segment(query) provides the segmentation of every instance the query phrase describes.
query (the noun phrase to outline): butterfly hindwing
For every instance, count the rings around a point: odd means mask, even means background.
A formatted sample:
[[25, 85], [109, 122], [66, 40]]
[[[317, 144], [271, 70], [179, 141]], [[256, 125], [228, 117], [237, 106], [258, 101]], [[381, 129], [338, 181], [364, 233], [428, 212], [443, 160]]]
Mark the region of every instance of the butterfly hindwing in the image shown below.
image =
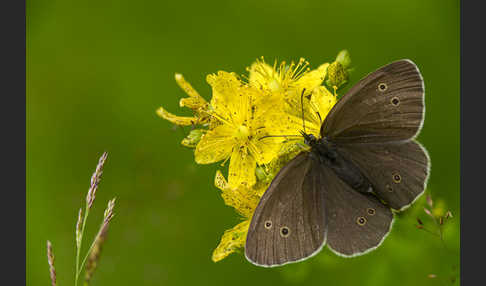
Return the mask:
[[391, 207], [396, 210], [402, 210], [407, 207], [424, 192], [430, 168], [430, 160], [426, 151], [418, 142], [412, 140], [404, 142], [371, 144], [355, 144], [338, 147], [338, 152], [343, 156], [353, 162], [368, 179], [373, 186], [373, 191]]
[[319, 171], [318, 162], [312, 153], [302, 152], [281, 169], [275, 177], [267, 190], [262, 197], [255, 211], [248, 231], [245, 249], [245, 255], [249, 261], [257, 265], [269, 267], [299, 261], [309, 257], [318, 252], [325, 245], [325, 217], [323, 193], [320, 189], [325, 182], [321, 181], [322, 177], [317, 172]]
[[407, 140], [413, 138], [422, 126], [424, 115], [424, 88], [422, 76], [414, 63], [408, 60], [399, 60], [383, 67], [368, 75], [352, 87], [336, 104], [329, 113], [321, 127], [321, 137], [325, 136], [334, 143], [338, 144], [361, 143], [374, 143]]
[[360, 255], [372, 250], [379, 246], [389, 232], [391, 228], [393, 217], [391, 210], [380, 202], [376, 197], [370, 194], [363, 194], [353, 189], [343, 181], [330, 169], [324, 165], [320, 165], [320, 175], [325, 184], [324, 190], [325, 207], [327, 222], [327, 244], [330, 249], [338, 255], [350, 257]]

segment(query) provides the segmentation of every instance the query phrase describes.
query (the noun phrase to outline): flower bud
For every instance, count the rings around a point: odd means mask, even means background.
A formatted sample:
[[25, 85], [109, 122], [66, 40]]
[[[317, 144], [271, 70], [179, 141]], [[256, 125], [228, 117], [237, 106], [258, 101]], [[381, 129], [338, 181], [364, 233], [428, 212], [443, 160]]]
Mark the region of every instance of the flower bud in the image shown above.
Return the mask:
[[351, 61], [349, 53], [347, 50], [342, 50], [344, 51], [339, 52], [336, 58], [336, 60], [329, 65], [327, 71], [327, 78], [326, 83], [329, 87], [337, 89], [343, 85], [348, 82], [349, 74], [350, 69], [349, 68]]
[[343, 67], [345, 69], [349, 68], [351, 63], [351, 60], [349, 52], [347, 50], [343, 50], [339, 52], [336, 58], [336, 62], [339, 62]]
[[193, 129], [195, 130], [191, 130], [188, 136], [182, 140], [181, 144], [184, 146], [191, 148], [195, 148], [201, 139], [204, 132], [204, 130], [200, 129]]

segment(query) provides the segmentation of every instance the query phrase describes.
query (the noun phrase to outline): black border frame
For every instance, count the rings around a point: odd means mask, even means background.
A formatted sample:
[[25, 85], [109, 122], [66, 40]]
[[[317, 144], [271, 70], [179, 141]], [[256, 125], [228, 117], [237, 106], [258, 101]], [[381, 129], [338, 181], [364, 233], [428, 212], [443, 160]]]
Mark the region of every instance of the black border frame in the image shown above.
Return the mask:
[[[2, 1], [0, 8], [1, 14], [0, 18], [2, 49], [2, 61], [0, 66], [2, 70], [1, 85], [2, 107], [1, 117], [2, 127], [2, 165], [3, 169], [2, 176], [2, 201], [1, 211], [2, 219], [1, 238], [2, 236], [3, 277], [4, 284], [21, 285], [26, 283], [26, 178], [25, 174], [26, 154], [26, 5], [25, 1], [17, 1]], [[8, 283], [11, 279], [13, 283]]]
[[460, 167], [461, 179], [460, 187], [461, 213], [460, 226], [461, 230], [460, 279], [462, 285], [477, 285], [484, 284], [483, 280], [485, 247], [483, 245], [486, 239], [483, 234], [485, 205], [484, 207], [486, 189], [482, 179], [485, 178], [483, 163], [485, 158], [484, 146], [486, 145], [486, 138], [483, 133], [486, 129], [483, 125], [486, 121], [483, 117], [485, 113], [486, 91], [481, 87], [485, 80], [485, 75], [483, 71], [486, 67], [484, 36], [485, 19], [483, 6], [481, 1], [464, 1], [460, 1], [460, 53], [461, 57], [460, 70], [460, 138]]

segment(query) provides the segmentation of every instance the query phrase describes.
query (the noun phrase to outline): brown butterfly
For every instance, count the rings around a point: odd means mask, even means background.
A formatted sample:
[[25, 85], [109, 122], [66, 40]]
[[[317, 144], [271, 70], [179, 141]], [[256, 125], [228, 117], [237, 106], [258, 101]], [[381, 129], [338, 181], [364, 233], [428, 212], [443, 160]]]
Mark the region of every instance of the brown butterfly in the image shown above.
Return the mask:
[[326, 244], [336, 254], [347, 257], [361, 255], [378, 247], [390, 231], [393, 220], [392, 210], [401, 211], [408, 207], [424, 192], [430, 170], [430, 160], [426, 150], [414, 139], [422, 127], [425, 112], [423, 79], [416, 65], [411, 60], [399, 60], [383, 67], [365, 77], [348, 91], [332, 109], [321, 126], [320, 138], [302, 132], [306, 144], [310, 146], [310, 151], [303, 151], [282, 168], [262, 197], [255, 211], [248, 232], [245, 248], [245, 256], [251, 262], [260, 266], [271, 267], [304, 260], [318, 253]]

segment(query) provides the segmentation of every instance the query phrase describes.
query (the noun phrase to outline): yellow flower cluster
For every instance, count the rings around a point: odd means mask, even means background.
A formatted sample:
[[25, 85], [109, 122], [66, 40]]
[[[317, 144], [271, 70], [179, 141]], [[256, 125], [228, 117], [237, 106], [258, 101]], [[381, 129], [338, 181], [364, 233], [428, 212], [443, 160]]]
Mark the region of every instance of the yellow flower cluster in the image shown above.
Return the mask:
[[244, 247], [246, 236], [251, 218], [260, 198], [279, 169], [305, 147], [302, 143], [302, 137], [298, 136], [303, 127], [304, 119], [307, 132], [319, 137], [319, 131], [323, 120], [336, 102], [335, 90], [342, 83], [333, 84], [333, 94], [323, 84], [324, 80], [329, 81], [337, 77], [333, 74], [328, 74], [328, 68], [337, 62], [323, 64], [311, 71], [303, 58], [296, 63], [276, 62], [271, 66], [261, 58], [247, 68], [249, 74], [244, 81], [238, 74], [221, 71], [207, 76], [207, 81], [212, 88], [212, 99], [208, 102], [179, 74], [175, 74], [175, 80], [189, 97], [180, 99], [180, 106], [190, 108], [193, 112], [193, 117], [184, 117], [173, 115], [161, 107], [156, 111], [159, 116], [177, 125], [194, 127], [182, 142], [184, 146], [195, 148], [195, 161], [200, 164], [208, 164], [223, 161], [222, 166], [229, 159], [228, 181], [219, 170], [216, 174], [215, 184], [220, 190], [225, 203], [235, 208], [244, 220], [230, 230], [225, 231], [218, 247], [214, 250], [212, 258], [215, 262]]

